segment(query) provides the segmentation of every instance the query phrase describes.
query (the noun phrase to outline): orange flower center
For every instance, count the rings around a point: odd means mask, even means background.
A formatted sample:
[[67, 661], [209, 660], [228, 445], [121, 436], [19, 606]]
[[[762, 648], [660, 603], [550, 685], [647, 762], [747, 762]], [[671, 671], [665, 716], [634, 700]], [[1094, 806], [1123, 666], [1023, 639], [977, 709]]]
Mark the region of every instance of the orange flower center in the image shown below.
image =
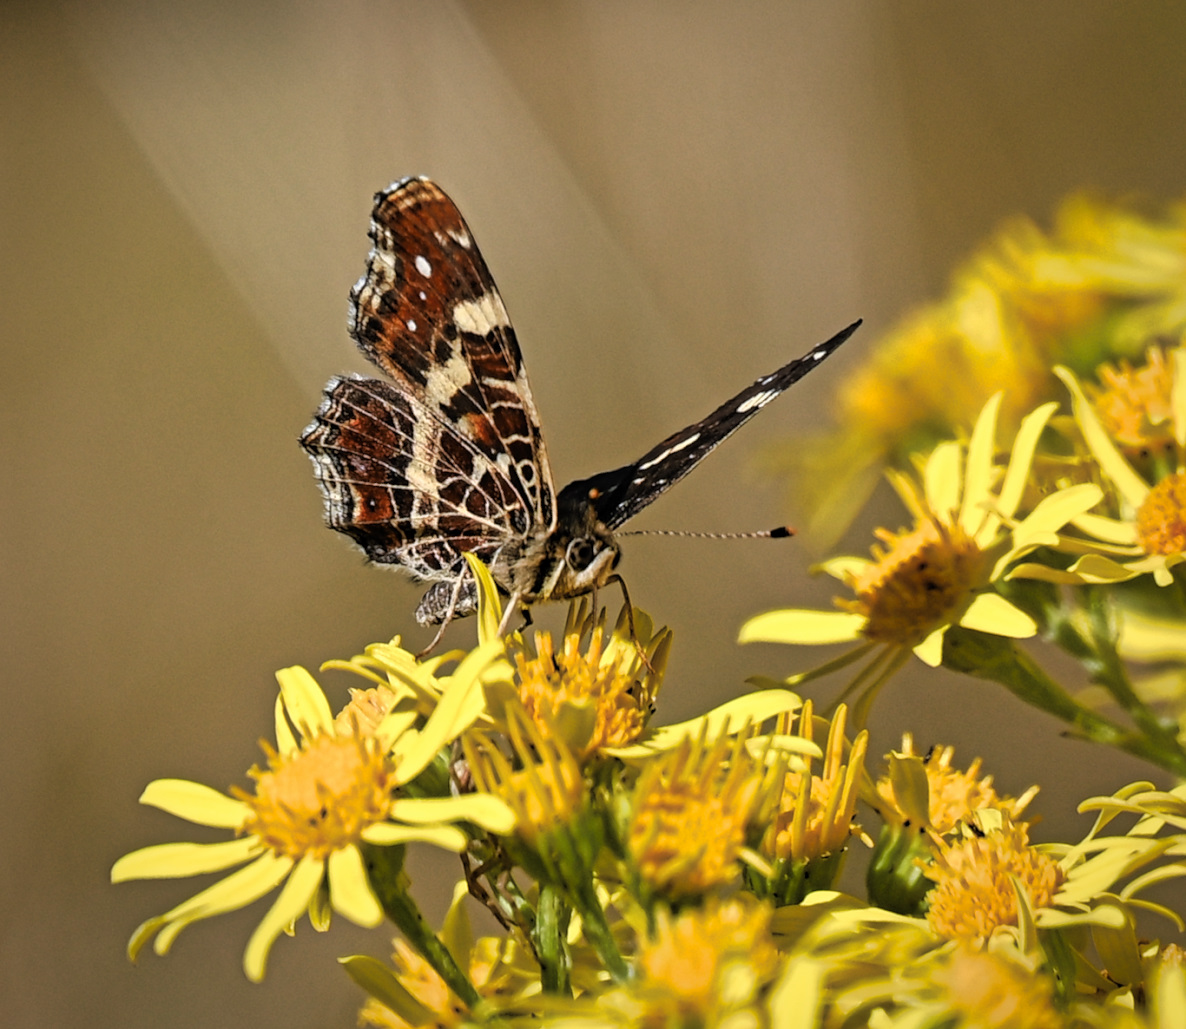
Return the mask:
[[1150, 492], [1138, 510], [1136, 520], [1138, 540], [1146, 554], [1175, 555], [1186, 551], [1186, 474], [1176, 472], [1162, 479]]
[[869, 640], [911, 646], [918, 643], [952, 616], [969, 600], [972, 589], [977, 585], [985, 563], [985, 554], [960, 525], [948, 525], [936, 519], [922, 521], [913, 531], [897, 535], [881, 528], [876, 534], [888, 548], [884, 552], [874, 549], [875, 562], [851, 583], [857, 599], [838, 602], [840, 607], [862, 615], [867, 619], [863, 633]]
[[257, 768], [250, 773], [257, 783], [254, 796], [236, 788], [232, 792], [251, 807], [251, 813], [242, 830], [257, 837], [276, 854], [298, 858], [309, 855], [324, 859], [333, 851], [358, 841], [364, 829], [384, 819], [389, 808], [394, 767], [373, 737], [351, 735], [324, 735], [304, 742], [299, 749], [287, 756], [269, 752], [269, 770], [262, 771]]

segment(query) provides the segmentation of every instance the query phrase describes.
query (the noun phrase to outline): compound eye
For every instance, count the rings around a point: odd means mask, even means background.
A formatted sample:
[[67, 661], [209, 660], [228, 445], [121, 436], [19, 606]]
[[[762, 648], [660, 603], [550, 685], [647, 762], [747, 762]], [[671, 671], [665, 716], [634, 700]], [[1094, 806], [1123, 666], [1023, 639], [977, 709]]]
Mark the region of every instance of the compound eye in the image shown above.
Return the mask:
[[571, 541], [566, 550], [565, 560], [569, 567], [575, 571], [582, 571], [590, 565], [594, 557], [594, 549], [592, 541], [586, 537], [581, 537]]

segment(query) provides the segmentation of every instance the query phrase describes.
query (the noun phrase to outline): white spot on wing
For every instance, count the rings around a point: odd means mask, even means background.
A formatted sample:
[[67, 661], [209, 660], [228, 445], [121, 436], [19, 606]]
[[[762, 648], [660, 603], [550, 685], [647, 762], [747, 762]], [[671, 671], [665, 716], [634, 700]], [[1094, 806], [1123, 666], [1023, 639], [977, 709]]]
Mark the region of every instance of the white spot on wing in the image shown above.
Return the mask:
[[422, 290], [418, 292], [419, 299], [422, 301], [426, 301], [426, 293]]
[[739, 413], [745, 413], [762, 406], [778, 395], [777, 391], [764, 391], [756, 394], [745, 401], [737, 409]]
[[426, 278], [430, 277], [432, 273], [432, 268], [430, 262], [422, 255], [418, 255], [415, 259], [415, 265], [420, 274]]
[[452, 314], [454, 322], [460, 331], [482, 336], [486, 335], [495, 328], [509, 327], [509, 318], [500, 297], [495, 293], [489, 292], [475, 300], [461, 300], [454, 306]]
[[410, 332], [415, 332], [417, 328], [417, 324], [413, 319], [408, 319], [406, 323], [407, 327]]
[[641, 471], [652, 467], [662, 462], [674, 454], [682, 450], [696, 442], [700, 437], [700, 433], [697, 432], [674, 445], [661, 453], [654, 458], [638, 466]]

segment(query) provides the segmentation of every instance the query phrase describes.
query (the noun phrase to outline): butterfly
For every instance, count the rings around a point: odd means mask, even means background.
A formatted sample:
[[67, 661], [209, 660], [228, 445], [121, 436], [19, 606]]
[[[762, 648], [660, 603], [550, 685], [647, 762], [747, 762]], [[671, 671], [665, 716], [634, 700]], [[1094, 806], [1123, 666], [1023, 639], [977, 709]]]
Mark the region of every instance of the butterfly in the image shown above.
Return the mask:
[[349, 375], [330, 379], [315, 418], [300, 437], [323, 493], [328, 526], [351, 537], [375, 564], [401, 566], [417, 580], [431, 583], [415, 613], [420, 625], [441, 625], [477, 610], [477, 588], [464, 554], [480, 557], [509, 599], [506, 615], [541, 600], [563, 600], [591, 593], [615, 580], [621, 550], [614, 531], [686, 475], [723, 440], [838, 348], [861, 323], [854, 323], [805, 355], [755, 382], [701, 420], [669, 436], [631, 464], [570, 483], [557, 493], [520, 349], [503, 302], [469, 228], [453, 201], [428, 178], [405, 178], [376, 194], [370, 230], [372, 245], [365, 272], [351, 291], [349, 334], [386, 379]]

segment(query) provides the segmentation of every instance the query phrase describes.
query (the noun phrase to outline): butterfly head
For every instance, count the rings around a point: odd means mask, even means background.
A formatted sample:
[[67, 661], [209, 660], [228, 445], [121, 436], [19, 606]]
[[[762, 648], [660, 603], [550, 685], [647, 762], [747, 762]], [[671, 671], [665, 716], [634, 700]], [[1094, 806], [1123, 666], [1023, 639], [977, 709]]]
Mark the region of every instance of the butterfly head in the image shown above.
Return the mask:
[[620, 548], [611, 529], [602, 522], [591, 499], [583, 495], [575, 498], [571, 492], [561, 496], [558, 506], [556, 526], [546, 539], [535, 595], [549, 599], [564, 599], [583, 595], [604, 586], [613, 574], [620, 559]]

